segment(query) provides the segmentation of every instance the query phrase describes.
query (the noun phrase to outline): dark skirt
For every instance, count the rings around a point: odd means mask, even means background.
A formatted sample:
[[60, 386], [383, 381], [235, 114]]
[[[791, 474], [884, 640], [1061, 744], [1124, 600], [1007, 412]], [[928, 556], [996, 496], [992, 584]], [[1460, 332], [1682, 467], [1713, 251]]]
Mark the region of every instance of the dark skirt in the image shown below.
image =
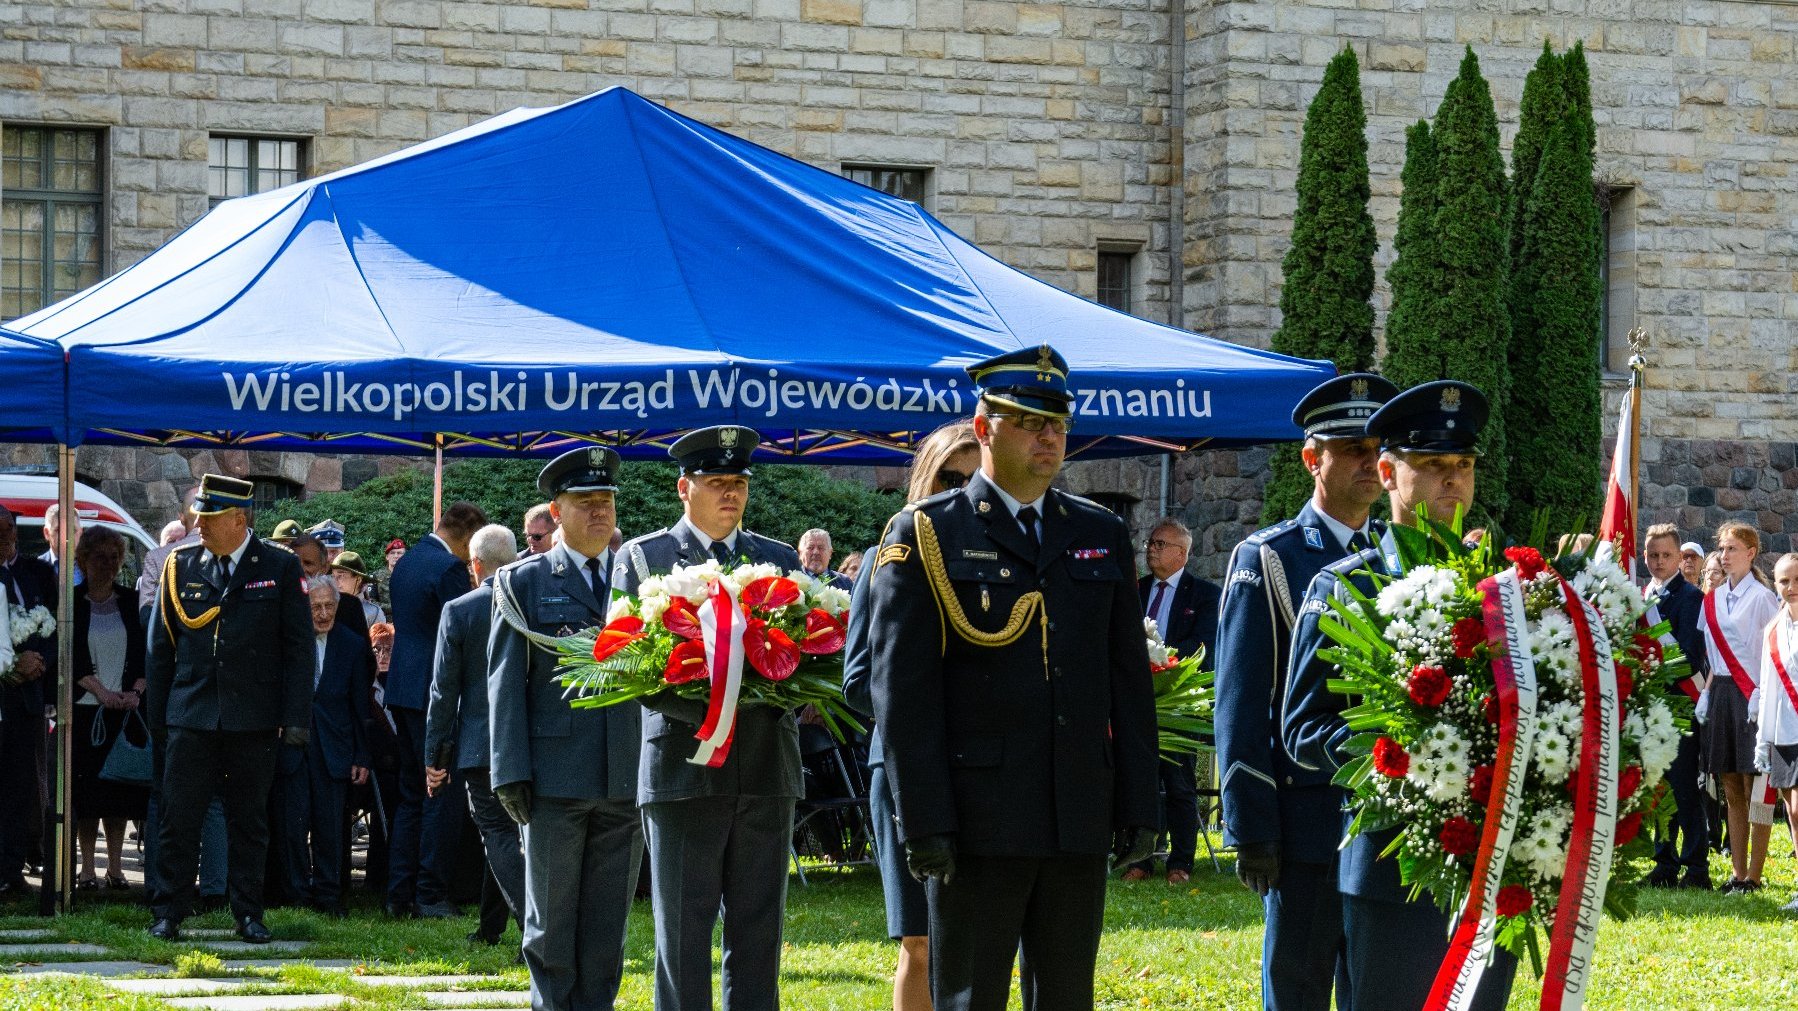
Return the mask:
[[1711, 774], [1755, 774], [1754, 755], [1756, 740], [1755, 726], [1748, 711], [1747, 700], [1741, 693], [1732, 677], [1725, 674], [1713, 678], [1709, 688], [1710, 700], [1707, 720], [1702, 729], [1701, 743], [1704, 768]]
[[896, 940], [903, 936], [928, 936], [928, 908], [923, 884], [914, 879], [907, 868], [905, 852], [895, 818], [896, 807], [883, 766], [877, 765], [870, 770], [870, 809], [876, 858], [882, 879], [889, 937]]
[[1774, 788], [1784, 790], [1798, 788], [1798, 744], [1790, 745], [1775, 745], [1772, 750], [1770, 774], [1770, 783]]
[[[124, 819], [142, 820], [146, 813], [149, 789], [102, 780], [99, 775], [110, 750], [126, 722], [128, 714], [127, 710], [109, 710], [97, 705], [75, 705], [73, 716], [73, 739], [74, 811], [77, 819]], [[130, 739], [133, 744], [144, 745], [142, 726], [132, 719]], [[99, 744], [93, 743], [93, 726], [96, 714], [100, 715], [104, 731]]]

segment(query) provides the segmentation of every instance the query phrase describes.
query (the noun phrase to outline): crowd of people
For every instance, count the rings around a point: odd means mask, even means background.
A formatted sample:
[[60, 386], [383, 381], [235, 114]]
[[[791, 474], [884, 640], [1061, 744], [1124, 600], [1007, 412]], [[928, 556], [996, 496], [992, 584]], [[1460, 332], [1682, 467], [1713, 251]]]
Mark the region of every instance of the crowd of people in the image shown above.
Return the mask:
[[[119, 580], [127, 545], [107, 528], [77, 531], [73, 628], [0, 642], [0, 895], [25, 889], [24, 870], [42, 858], [43, 726], [60, 633], [74, 636], [74, 790], [82, 889], [120, 888], [128, 825], [142, 833], [153, 936], [174, 941], [196, 910], [226, 904], [243, 940], [268, 942], [265, 906], [297, 903], [345, 916], [353, 823], [368, 830], [366, 879], [388, 917], [449, 917], [479, 894], [473, 942], [495, 944], [516, 921], [535, 1008], [609, 1008], [620, 986], [628, 909], [641, 893], [652, 899], [657, 1008], [710, 1008], [715, 970], [729, 1009], [777, 1007], [790, 840], [805, 787], [799, 713], [749, 705], [739, 712], [726, 762], [691, 761], [706, 705], [662, 692], [637, 705], [572, 708], [543, 639], [606, 624], [611, 601], [684, 564], [765, 562], [851, 591], [843, 693], [867, 717], [868, 829], [884, 888], [897, 1011], [1004, 1008], [1016, 971], [1029, 1009], [1090, 1008], [1106, 880], [1188, 882], [1200, 830], [1195, 761], [1159, 758], [1143, 628], [1146, 619], [1179, 655], [1204, 654], [1217, 675], [1216, 744], [1225, 842], [1237, 850], [1236, 875], [1264, 900], [1263, 994], [1272, 1008], [1420, 1007], [1445, 944], [1445, 913], [1406, 894], [1384, 849], [1392, 829], [1343, 839], [1343, 793], [1330, 782], [1348, 736], [1316, 619], [1328, 598], [1398, 564], [1374, 504], [1385, 495], [1396, 523], [1465, 511], [1471, 504], [1485, 399], [1469, 385], [1441, 381], [1402, 391], [1371, 373], [1332, 378], [1297, 405], [1314, 493], [1296, 517], [1254, 533], [1234, 549], [1222, 587], [1189, 572], [1192, 533], [1163, 517], [1135, 544], [1118, 516], [1055, 488], [1073, 419], [1066, 364], [1051, 348], [1031, 348], [969, 367], [979, 398], [975, 416], [940, 428], [917, 446], [905, 506], [878, 543], [835, 557], [828, 530], [806, 530], [794, 548], [744, 528], [757, 433], [734, 425], [697, 430], [672, 444], [682, 518], [668, 528], [626, 541], [614, 498], [623, 461], [607, 447], [572, 450], [547, 464], [517, 533], [470, 502], [451, 503], [425, 537], [389, 541], [378, 571], [348, 549], [342, 524], [281, 521], [257, 535], [249, 482], [207, 474], [130, 587]], [[1798, 832], [1798, 554], [1763, 572], [1755, 529], [1726, 523], [1709, 554], [1670, 525], [1649, 527], [1642, 544], [1647, 598], [1691, 663], [1699, 721], [1667, 778], [1678, 809], [1647, 885], [1708, 889], [1720, 825], [1727, 827], [1731, 893], [1759, 891], [1778, 800]], [[14, 517], [0, 506], [0, 593], [11, 606], [54, 606], [61, 560], [19, 555]], [[1503, 1006], [1514, 964], [1501, 956], [1476, 1005]], [[479, 860], [462, 852], [465, 826], [479, 837]], [[721, 919], [723, 964], [710, 952]]]

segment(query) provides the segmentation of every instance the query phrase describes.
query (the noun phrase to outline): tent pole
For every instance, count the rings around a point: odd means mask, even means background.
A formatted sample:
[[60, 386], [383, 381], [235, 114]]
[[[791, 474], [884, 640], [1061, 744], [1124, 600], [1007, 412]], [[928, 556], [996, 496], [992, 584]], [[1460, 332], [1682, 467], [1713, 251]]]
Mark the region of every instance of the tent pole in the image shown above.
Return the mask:
[[58, 496], [61, 542], [57, 547], [60, 586], [57, 606], [56, 715], [52, 740], [52, 844], [40, 897], [40, 910], [47, 915], [71, 912], [74, 877], [74, 823], [72, 807], [72, 729], [74, 645], [73, 627], [75, 518], [73, 491], [76, 450], [65, 444], [58, 444]]
[[443, 455], [443, 436], [439, 432], [435, 437], [435, 457], [433, 499], [433, 530], [439, 525], [442, 513]]

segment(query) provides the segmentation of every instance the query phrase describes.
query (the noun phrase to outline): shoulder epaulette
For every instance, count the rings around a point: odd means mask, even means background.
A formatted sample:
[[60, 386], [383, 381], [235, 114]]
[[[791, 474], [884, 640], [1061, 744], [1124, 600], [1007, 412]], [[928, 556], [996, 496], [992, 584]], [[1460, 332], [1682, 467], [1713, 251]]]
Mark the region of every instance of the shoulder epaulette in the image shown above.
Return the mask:
[[916, 511], [923, 508], [936, 508], [951, 502], [962, 494], [962, 489], [952, 488], [935, 494], [918, 501], [907, 504], [901, 511]]
[[195, 541], [191, 543], [173, 545], [171, 549], [171, 555], [177, 553], [198, 548], [203, 548], [203, 542], [199, 541]]
[[1265, 543], [1277, 536], [1298, 527], [1298, 522], [1295, 518], [1285, 520], [1268, 527], [1256, 531], [1248, 536], [1244, 541], [1257, 545]]
[[1355, 572], [1368, 567], [1368, 563], [1380, 560], [1381, 552], [1376, 548], [1367, 548], [1344, 557], [1326, 566], [1324, 570], [1339, 578], [1348, 576]]

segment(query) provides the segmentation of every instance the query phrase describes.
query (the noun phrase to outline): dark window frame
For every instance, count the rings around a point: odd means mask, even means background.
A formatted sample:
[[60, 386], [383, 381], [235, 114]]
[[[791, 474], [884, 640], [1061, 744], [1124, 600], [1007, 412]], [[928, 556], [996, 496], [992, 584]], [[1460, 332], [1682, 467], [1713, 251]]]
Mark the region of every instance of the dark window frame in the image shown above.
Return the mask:
[[[890, 164], [866, 162], [845, 162], [840, 165], [840, 174], [844, 177], [873, 189], [914, 203], [928, 210], [931, 204], [931, 185], [934, 174], [933, 167], [910, 164]], [[904, 179], [909, 176], [916, 176], [915, 194], [908, 194], [904, 186], [895, 187], [888, 184]]]
[[[0, 172], [0, 204], [38, 206], [42, 214], [38, 256], [37, 303], [15, 314], [0, 308], [0, 318], [14, 318], [34, 312], [91, 286], [105, 276], [107, 226], [106, 201], [107, 177], [107, 140], [105, 128], [38, 124], [0, 124], [0, 159], [24, 161], [12, 157], [7, 139], [32, 132], [44, 135], [37, 157], [40, 183], [54, 184], [56, 162], [69, 160], [56, 157], [58, 136], [74, 134], [92, 136], [93, 190], [66, 190], [44, 187], [6, 186]], [[56, 256], [57, 210], [72, 207], [93, 210], [92, 255], [93, 278], [63, 288], [56, 283], [57, 266], [65, 262], [85, 267], [89, 260], [63, 261]], [[4, 232], [0, 230], [0, 259], [8, 256], [3, 244]], [[21, 284], [16, 290], [22, 300], [28, 289]], [[0, 287], [0, 305], [4, 302], [6, 289]], [[81, 233], [73, 233], [79, 242]]]
[[[1135, 300], [1136, 275], [1136, 260], [1140, 249], [1107, 248], [1102, 246], [1097, 251], [1095, 263], [1095, 299], [1097, 303], [1127, 314], [1132, 314]], [[1121, 270], [1121, 283], [1116, 273]]]
[[[280, 188], [308, 178], [309, 170], [310, 140], [304, 137], [228, 132], [208, 134], [208, 208], [212, 208], [224, 201]], [[263, 143], [290, 144], [294, 146], [294, 166], [291, 170], [280, 167], [266, 168], [261, 164]], [[214, 173], [219, 170], [244, 172], [244, 193], [231, 195], [216, 195], [213, 191]], [[213, 157], [213, 142], [243, 142], [245, 146], [245, 165], [231, 166], [228, 161], [222, 165]], [[260, 184], [261, 174], [265, 171], [280, 173], [292, 172], [292, 177], [266, 187]]]
[[304, 485], [283, 477], [250, 477], [253, 487], [253, 514], [261, 516], [264, 509], [271, 508], [284, 501], [295, 500], [302, 500], [304, 496]]

